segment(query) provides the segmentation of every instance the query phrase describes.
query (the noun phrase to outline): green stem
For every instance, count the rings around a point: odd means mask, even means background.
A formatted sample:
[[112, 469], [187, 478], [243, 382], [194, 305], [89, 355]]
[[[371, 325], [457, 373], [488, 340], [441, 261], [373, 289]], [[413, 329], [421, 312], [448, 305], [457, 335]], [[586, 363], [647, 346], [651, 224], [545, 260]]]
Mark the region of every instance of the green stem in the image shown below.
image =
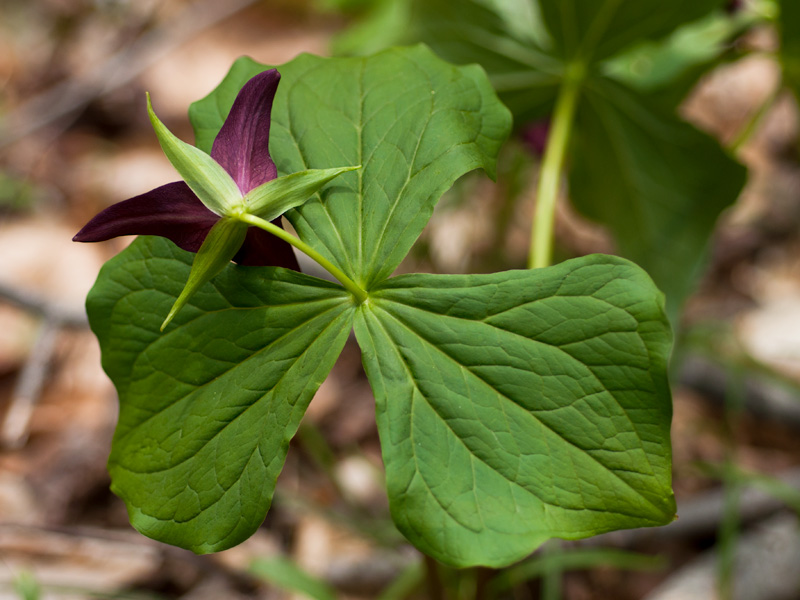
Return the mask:
[[549, 566], [542, 575], [541, 584], [541, 596], [542, 600], [560, 600], [562, 596], [562, 590], [563, 570], [559, 555], [563, 552], [561, 545], [557, 540], [552, 539], [542, 548], [545, 558], [556, 559], [551, 561]]
[[276, 236], [285, 241], [304, 253], [315, 261], [326, 270], [334, 277], [361, 303], [368, 299], [368, 294], [362, 289], [342, 271], [313, 248], [298, 238], [286, 231], [270, 222], [250, 214], [242, 214], [238, 218], [248, 224], [262, 229]]
[[783, 87], [780, 81], [773, 91], [758, 108], [729, 144], [730, 151], [735, 154], [749, 141], [758, 129], [766, 116], [774, 106], [783, 91]]
[[566, 71], [556, 104], [550, 133], [540, 173], [528, 263], [529, 268], [539, 268], [549, 266], [551, 262], [554, 224], [556, 203], [563, 166], [574, 119], [580, 88], [585, 76], [585, 66], [579, 61], [569, 66]]
[[744, 405], [744, 379], [742, 370], [732, 365], [728, 370], [728, 379], [725, 397], [724, 431], [725, 451], [726, 456], [723, 465], [724, 500], [721, 520], [718, 531], [718, 566], [717, 589], [719, 600], [731, 600], [734, 596], [736, 548], [741, 527], [740, 512], [740, 498], [742, 487], [736, 464], [736, 432]]

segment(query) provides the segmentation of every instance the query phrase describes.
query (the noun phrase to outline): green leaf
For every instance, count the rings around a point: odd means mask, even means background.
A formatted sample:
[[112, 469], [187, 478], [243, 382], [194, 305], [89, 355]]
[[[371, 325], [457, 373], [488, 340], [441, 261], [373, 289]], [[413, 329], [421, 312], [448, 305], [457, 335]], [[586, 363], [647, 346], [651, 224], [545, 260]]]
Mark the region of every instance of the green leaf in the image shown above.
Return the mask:
[[444, 58], [458, 64], [479, 63], [485, 68], [493, 86], [514, 115], [517, 125], [541, 117], [551, 106], [564, 70], [563, 62], [545, 49], [550, 43], [538, 12], [538, 4], [530, 2], [527, 10], [520, 10], [520, 1], [506, 2], [502, 0], [465, 0], [457, 3], [446, 0], [407, 0], [411, 5], [409, 39], [423, 41]]
[[[744, 171], [713, 139], [681, 121], [676, 114], [677, 105], [701, 72], [697, 64], [712, 65], [726, 49], [719, 41], [732, 33], [724, 23], [718, 23], [698, 43], [690, 57], [679, 55], [689, 51], [677, 31], [700, 31], [712, 17], [718, 19], [722, 0], [542, 0], [532, 3], [541, 13], [499, 0], [411, 0], [411, 32], [447, 59], [457, 63], [478, 62], [486, 68], [488, 76], [520, 126], [550, 113], [571, 62], [582, 62], [587, 75], [582, 81], [573, 131], [577, 141], [569, 148], [570, 198], [581, 212], [611, 229], [619, 252], [647, 269], [667, 295], [669, 312], [673, 319], [698, 278], [711, 232], [722, 210], [735, 201], [744, 183]], [[623, 70], [645, 41], [664, 42], [652, 56], [664, 60], [651, 80], [636, 87], [625, 85], [635, 79]], [[733, 18], [727, 26], [743, 26]]]
[[409, 0], [374, 0], [369, 7], [364, 18], [357, 23], [335, 37], [332, 43], [333, 52], [338, 55], [365, 55], [374, 53], [390, 46], [400, 45], [407, 34]]
[[18, 571], [11, 582], [11, 586], [20, 600], [40, 600], [42, 597], [42, 588], [36, 576], [33, 572], [24, 569]]
[[161, 319], [180, 292], [189, 275], [192, 254], [180, 250], [164, 239], [142, 237], [105, 265], [86, 303], [92, 328], [100, 341], [104, 368], [114, 382], [120, 398], [120, 413], [109, 462], [113, 491], [125, 500], [132, 523], [144, 535], [198, 552], [222, 551], [244, 540], [258, 528], [265, 517], [289, 443], [312, 396], [330, 370], [350, 333], [353, 309], [350, 295], [336, 285], [285, 269], [230, 266], [195, 293], [164, 335], [158, 331]]
[[256, 559], [249, 569], [250, 573], [284, 590], [294, 592], [312, 600], [336, 600], [337, 596], [335, 590], [322, 581], [310, 575], [293, 562], [283, 557], [273, 557]]
[[[366, 289], [389, 276], [404, 258], [429, 219], [436, 202], [458, 177], [479, 167], [494, 175], [496, 155], [510, 128], [510, 114], [498, 100], [483, 71], [477, 66], [455, 67], [436, 57], [427, 47], [418, 47], [392, 49], [370, 57], [327, 59], [304, 54], [279, 68], [282, 78], [273, 106], [270, 152], [281, 174], [336, 165], [363, 165], [359, 171], [341, 176], [335, 185], [321, 191], [318, 197], [285, 214], [300, 237]], [[212, 94], [195, 105], [190, 114], [199, 137], [223, 124], [223, 109], [251, 74], [251, 61], [235, 69]]]
[[698, 78], [721, 60], [732, 45], [734, 38], [759, 22], [762, 17], [748, 8], [744, 8], [732, 16], [724, 11], [715, 11], [700, 20], [684, 25], [662, 40], [644, 42], [613, 58], [604, 67], [604, 74], [641, 93], [657, 93], [659, 98], [666, 94], [669, 98], [666, 106], [677, 106], [697, 82]]
[[247, 212], [266, 220], [270, 221], [280, 216], [288, 210], [301, 205], [326, 184], [343, 173], [359, 169], [360, 165], [329, 169], [317, 169], [298, 172], [272, 180], [252, 190], [245, 196], [244, 201]]
[[795, 0], [780, 0], [780, 20], [779, 25], [781, 37], [781, 58], [783, 69], [784, 82], [794, 93], [800, 103], [800, 4]]
[[545, 269], [470, 276], [403, 275], [383, 283], [357, 311], [354, 326], [377, 403], [378, 421], [392, 515], [399, 528], [418, 548], [445, 563], [460, 567], [475, 565], [503, 566], [522, 558], [548, 538], [578, 539], [620, 528], [663, 525], [675, 518], [675, 503], [670, 487], [670, 439], [671, 403], [666, 371], [671, 339], [661, 295], [644, 272], [626, 260], [597, 254]]
[[703, 17], [716, 8], [722, 7], [726, 0], [624, 0], [539, 0], [543, 17], [554, 44], [554, 53], [567, 60], [578, 59], [585, 62], [595, 62], [611, 56], [636, 42], [664, 37], [681, 25]]
[[578, 109], [569, 184], [571, 200], [585, 215], [606, 225], [614, 235], [620, 252], [646, 269], [659, 287], [666, 293], [668, 312], [673, 319], [677, 318], [682, 301], [690, 292], [705, 263], [709, 235], [720, 213], [735, 200], [744, 184], [746, 176], [745, 169], [731, 159], [714, 140], [678, 119], [671, 111], [665, 111], [647, 102], [645, 97], [608, 80], [597, 80], [585, 95]]
[[148, 93], [147, 104], [149, 117], [163, 151], [173, 166], [191, 189], [208, 209], [220, 216], [227, 216], [231, 209], [241, 204], [242, 195], [237, 185], [224, 168], [203, 151], [180, 140], [169, 131], [154, 113]]

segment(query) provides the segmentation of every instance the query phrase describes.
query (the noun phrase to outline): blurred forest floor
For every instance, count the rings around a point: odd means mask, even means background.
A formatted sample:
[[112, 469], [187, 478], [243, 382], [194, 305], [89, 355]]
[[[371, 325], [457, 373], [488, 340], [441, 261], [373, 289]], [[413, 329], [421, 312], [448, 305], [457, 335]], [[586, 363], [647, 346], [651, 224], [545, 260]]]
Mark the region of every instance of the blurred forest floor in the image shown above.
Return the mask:
[[[292, 596], [254, 574], [253, 560], [283, 555], [338, 589], [342, 598], [373, 598], [402, 572], [412, 578], [421, 558], [392, 527], [385, 496], [372, 397], [355, 343], [348, 347], [315, 398], [289, 454], [273, 508], [260, 532], [241, 546], [213, 556], [199, 556], [146, 539], [130, 528], [123, 502], [111, 494], [105, 466], [116, 417], [116, 393], [100, 367], [99, 349], [84, 320], [83, 301], [103, 262], [122, 249], [129, 239], [84, 246], [70, 242], [75, 232], [101, 208], [176, 179], [153, 134], [145, 110], [145, 90], [150, 92], [159, 117], [182, 139], [193, 139], [185, 110], [214, 88], [240, 54], [278, 65], [305, 51], [325, 55], [332, 35], [345, 24], [343, 19], [291, 0], [257, 1], [4, 0], [0, 8], [0, 533], [0, 598], [280, 598]], [[566, 571], [563, 595], [572, 599], [713, 598], [719, 570], [730, 564], [741, 599], [800, 598], [800, 537], [793, 512], [800, 508], [800, 165], [797, 105], [782, 95], [738, 156], [750, 169], [750, 182], [738, 205], [726, 214], [713, 241], [712, 261], [700, 290], [688, 304], [675, 369], [674, 468], [680, 520], [660, 530], [622, 532], [560, 548], [625, 548], [663, 557], [657, 565], [635, 572], [610, 566]], [[490, 271], [524, 266], [536, 177], [526, 176], [517, 195], [474, 177], [445, 197], [404, 270], [444, 272]], [[728, 142], [778, 85], [778, 67], [768, 58], [755, 56], [719, 69], [701, 84], [684, 107], [687, 119]], [[561, 205], [557, 229], [563, 257], [612, 249], [604, 232]], [[538, 581], [515, 586], [512, 598], [538, 598]], [[769, 31], [758, 31], [747, 42], [767, 47], [775, 43]], [[496, 576], [487, 570], [476, 574], [477, 581]]]

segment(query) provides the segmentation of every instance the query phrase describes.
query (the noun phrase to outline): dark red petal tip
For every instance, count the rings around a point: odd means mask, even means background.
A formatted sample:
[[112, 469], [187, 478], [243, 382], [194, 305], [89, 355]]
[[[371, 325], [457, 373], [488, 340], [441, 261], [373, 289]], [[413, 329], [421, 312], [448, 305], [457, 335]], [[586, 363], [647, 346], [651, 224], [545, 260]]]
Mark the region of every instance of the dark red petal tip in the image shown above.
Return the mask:
[[526, 147], [537, 157], [541, 158], [544, 154], [549, 136], [550, 130], [550, 119], [543, 119], [527, 124], [522, 131], [522, 140]]
[[219, 217], [205, 207], [202, 203], [184, 182], [173, 182], [159, 187], [146, 193], [110, 206], [91, 219], [74, 237], [72, 241], [83, 242], [98, 242], [125, 235], [157, 235], [169, 239], [184, 250], [196, 252], [202, 243], [211, 227], [215, 224]]
[[242, 87], [229, 113], [212, 146], [211, 156], [226, 169], [235, 181], [243, 194], [277, 177], [277, 169], [269, 154], [269, 142], [271, 111], [280, 76], [275, 68], [254, 76]]

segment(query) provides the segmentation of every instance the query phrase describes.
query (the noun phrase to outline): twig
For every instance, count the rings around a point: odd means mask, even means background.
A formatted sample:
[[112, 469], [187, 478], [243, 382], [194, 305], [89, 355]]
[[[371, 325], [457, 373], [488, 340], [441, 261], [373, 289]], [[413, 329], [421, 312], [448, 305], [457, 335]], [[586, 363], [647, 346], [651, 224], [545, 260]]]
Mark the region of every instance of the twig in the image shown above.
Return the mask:
[[49, 302], [32, 293], [17, 289], [0, 281], [0, 299], [55, 323], [60, 326], [67, 327], [82, 328], [88, 326], [88, 321], [85, 313]]
[[203, 0], [188, 6], [182, 14], [170, 20], [170, 25], [156, 28], [145, 34], [131, 45], [119, 51], [82, 78], [64, 81], [41, 93], [4, 117], [4, 130], [0, 139], [0, 149], [50, 124], [75, 114], [93, 100], [127, 84], [166, 55], [202, 31], [233, 15], [256, 2], [256, 0], [229, 0], [223, 3], [216, 0]]
[[[607, 544], [623, 546], [629, 546], [647, 540], [656, 540], [661, 541], [702, 537], [715, 534], [722, 518], [725, 499], [724, 489], [720, 488], [696, 496], [685, 501], [679, 501], [679, 519], [664, 527], [627, 530], [600, 535], [583, 541], [582, 545], [594, 546]], [[763, 518], [777, 511], [785, 505], [783, 501], [755, 487], [744, 487], [739, 498], [739, 517], [741, 522], [750, 523]], [[800, 467], [785, 471], [777, 477], [786, 484], [800, 490]]]
[[5, 447], [15, 449], [24, 445], [28, 436], [30, 420], [36, 403], [43, 387], [47, 372], [54, 350], [58, 332], [60, 328], [58, 322], [47, 318], [43, 322], [29, 358], [25, 364], [17, 381], [7, 413], [0, 429], [0, 444]]
[[[783, 385], [765, 380], [767, 378], [745, 377], [742, 390], [744, 410], [759, 418], [770, 420], [788, 426], [800, 428], [800, 403], [797, 391]], [[679, 378], [681, 384], [702, 394], [703, 398], [719, 404], [724, 404], [726, 391], [729, 387], [729, 372], [713, 361], [697, 355], [686, 360], [681, 368]]]
[[64, 327], [81, 328], [88, 326], [87, 316], [83, 313], [50, 303], [32, 293], [20, 290], [0, 282], [0, 299], [41, 317], [42, 321], [37, 337], [29, 356], [22, 369], [16, 384], [6, 413], [0, 424], [0, 446], [14, 449], [23, 446], [28, 436], [30, 420], [44, 384], [54, 351], [58, 332]]
[[[736, 548], [733, 588], [736, 598], [745, 598], [749, 600], [775, 600], [781, 598], [796, 598], [800, 578], [798, 574], [797, 565], [800, 560], [800, 540], [797, 535], [797, 516], [780, 514], [759, 525], [754, 531], [743, 534]], [[719, 558], [717, 551], [709, 551], [672, 574], [655, 590], [646, 596], [646, 600], [697, 600], [715, 597], [716, 564]]]

